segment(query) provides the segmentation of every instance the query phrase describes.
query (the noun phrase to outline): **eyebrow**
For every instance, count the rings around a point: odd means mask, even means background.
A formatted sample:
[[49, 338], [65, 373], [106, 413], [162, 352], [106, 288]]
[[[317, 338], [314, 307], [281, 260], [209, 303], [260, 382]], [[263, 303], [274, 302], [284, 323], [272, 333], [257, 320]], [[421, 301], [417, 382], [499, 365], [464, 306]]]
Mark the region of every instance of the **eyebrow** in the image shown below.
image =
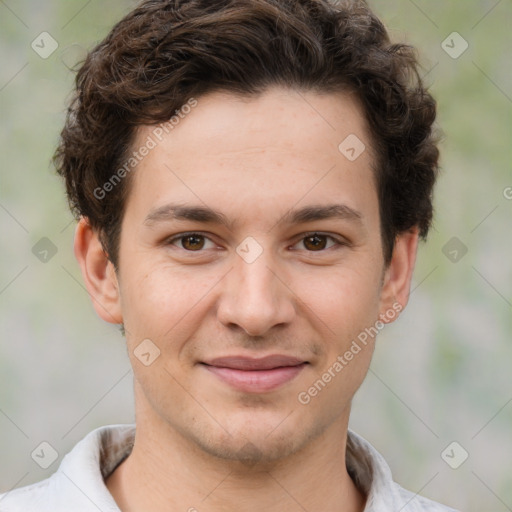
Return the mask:
[[[150, 226], [162, 222], [167, 222], [175, 220], [185, 220], [206, 223], [212, 223], [226, 226], [231, 230], [233, 226], [234, 222], [230, 220], [222, 213], [209, 207], [199, 206], [188, 206], [177, 204], [167, 204], [150, 211], [144, 220], [144, 224]], [[336, 219], [353, 221], [361, 223], [363, 217], [361, 213], [354, 209], [344, 204], [332, 204], [328, 205], [312, 205], [294, 210], [290, 210], [276, 223], [280, 225], [285, 224], [297, 224], [329, 219]]]
[[208, 223], [214, 223], [224, 225], [231, 229], [232, 223], [225, 215], [220, 212], [204, 206], [188, 206], [176, 204], [167, 204], [150, 211], [144, 220], [144, 224], [149, 226], [161, 222], [166, 222], [174, 220], [185, 220]]
[[329, 205], [313, 205], [294, 210], [288, 211], [279, 222], [279, 224], [287, 223], [292, 224], [305, 223], [319, 220], [330, 219], [336, 219], [354, 221], [361, 223], [363, 217], [361, 213], [354, 209], [344, 204], [333, 204]]

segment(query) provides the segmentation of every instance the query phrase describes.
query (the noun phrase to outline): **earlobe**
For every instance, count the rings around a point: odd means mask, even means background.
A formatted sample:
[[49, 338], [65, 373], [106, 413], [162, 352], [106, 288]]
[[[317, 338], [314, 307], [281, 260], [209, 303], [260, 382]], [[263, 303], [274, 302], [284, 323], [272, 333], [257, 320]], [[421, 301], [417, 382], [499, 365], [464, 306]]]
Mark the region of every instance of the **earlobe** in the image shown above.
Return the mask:
[[386, 314], [388, 312], [400, 312], [406, 307], [409, 296], [412, 277], [416, 259], [419, 235], [417, 227], [399, 234], [395, 241], [392, 258], [385, 272], [383, 285], [381, 291], [381, 297], [380, 316], [384, 322], [389, 323], [398, 316], [394, 313], [390, 315]]
[[81, 218], [76, 228], [74, 243], [74, 250], [75, 256], [80, 266], [85, 285], [93, 303], [96, 313], [104, 320], [110, 323], [121, 324], [122, 320], [118, 282], [114, 266], [107, 256], [97, 234], [91, 227], [86, 218]]

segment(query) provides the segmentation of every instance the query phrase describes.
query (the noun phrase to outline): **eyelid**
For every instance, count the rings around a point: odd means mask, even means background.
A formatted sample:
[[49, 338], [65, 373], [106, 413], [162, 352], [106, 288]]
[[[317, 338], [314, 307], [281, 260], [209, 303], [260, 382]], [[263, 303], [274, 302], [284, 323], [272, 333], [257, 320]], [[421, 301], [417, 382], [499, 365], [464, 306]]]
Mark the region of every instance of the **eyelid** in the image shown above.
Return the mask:
[[[216, 245], [219, 245], [214, 242], [210, 235], [203, 232], [197, 231], [191, 231], [189, 232], [185, 232], [174, 235], [165, 239], [164, 243], [167, 245], [174, 245], [174, 242], [178, 241], [189, 236], [196, 235], [200, 236], [211, 242]], [[203, 249], [196, 251], [188, 251], [181, 247], [175, 246], [184, 251], [192, 253], [198, 253], [203, 252]]]
[[[349, 241], [344, 237], [330, 233], [318, 231], [311, 231], [309, 232], [301, 233], [299, 238], [293, 243], [292, 247], [306, 238], [315, 235], [324, 236], [334, 241], [337, 246], [347, 246], [351, 245]], [[318, 252], [319, 253], [327, 251], [328, 249], [332, 249], [332, 247], [330, 248], [317, 251], [306, 251], [312, 253]]]

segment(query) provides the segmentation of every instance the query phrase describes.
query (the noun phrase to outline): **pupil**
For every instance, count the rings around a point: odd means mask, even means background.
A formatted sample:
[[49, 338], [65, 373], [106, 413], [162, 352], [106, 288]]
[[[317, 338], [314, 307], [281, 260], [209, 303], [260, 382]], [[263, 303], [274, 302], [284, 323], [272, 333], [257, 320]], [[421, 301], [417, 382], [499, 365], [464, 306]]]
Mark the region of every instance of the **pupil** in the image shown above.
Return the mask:
[[185, 237], [184, 242], [183, 246], [187, 249], [200, 249], [204, 246], [204, 241], [202, 237], [200, 236], [192, 235], [188, 235], [190, 236]]

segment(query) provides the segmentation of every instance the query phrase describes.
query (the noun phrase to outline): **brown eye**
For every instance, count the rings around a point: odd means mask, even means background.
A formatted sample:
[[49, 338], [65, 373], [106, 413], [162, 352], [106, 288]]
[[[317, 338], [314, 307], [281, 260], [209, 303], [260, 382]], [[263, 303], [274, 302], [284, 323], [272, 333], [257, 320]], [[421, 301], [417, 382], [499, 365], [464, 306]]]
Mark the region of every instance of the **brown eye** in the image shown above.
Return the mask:
[[205, 245], [205, 241], [204, 236], [195, 234], [191, 234], [193, 235], [188, 235], [181, 237], [181, 244], [183, 248], [187, 250], [194, 251], [202, 249]]
[[327, 236], [325, 235], [314, 234], [304, 238], [304, 246], [309, 250], [316, 251], [325, 249], [327, 242]]
[[180, 234], [168, 239], [166, 243], [179, 249], [189, 252], [201, 252], [201, 253], [217, 248], [215, 243], [207, 236], [199, 232], [189, 232]]

